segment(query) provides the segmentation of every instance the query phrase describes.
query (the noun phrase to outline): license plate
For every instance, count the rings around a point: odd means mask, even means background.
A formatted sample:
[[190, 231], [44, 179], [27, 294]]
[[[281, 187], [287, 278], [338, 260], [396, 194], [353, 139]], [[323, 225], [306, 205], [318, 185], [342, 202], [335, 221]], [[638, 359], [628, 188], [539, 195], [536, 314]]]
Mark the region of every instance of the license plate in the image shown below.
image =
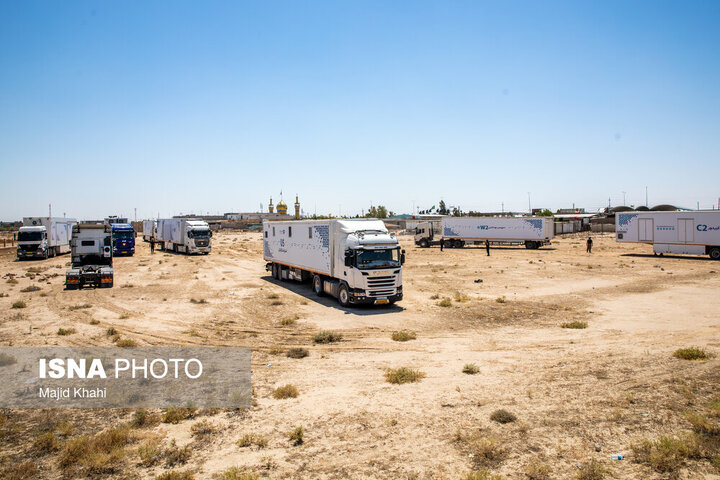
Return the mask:
[[389, 300], [386, 298], [378, 298], [375, 303], [380, 304], [385, 304], [389, 303]]

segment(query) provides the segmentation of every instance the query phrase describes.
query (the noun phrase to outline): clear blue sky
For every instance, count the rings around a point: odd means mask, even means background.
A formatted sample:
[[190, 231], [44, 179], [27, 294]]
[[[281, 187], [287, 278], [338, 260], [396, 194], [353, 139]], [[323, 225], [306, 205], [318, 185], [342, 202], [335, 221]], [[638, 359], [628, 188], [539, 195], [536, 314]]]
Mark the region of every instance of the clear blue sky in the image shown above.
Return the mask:
[[117, 214], [144, 217], [192, 212], [256, 211], [282, 189], [289, 204], [298, 192], [305, 212], [355, 214], [372, 202], [409, 214], [414, 204], [426, 209], [441, 199], [467, 210], [527, 210], [529, 191], [533, 207], [562, 208], [573, 204], [591, 209], [623, 203], [644, 204], [647, 185], [651, 202], [710, 208], [720, 197], [720, 2], [604, 1], [539, 2], [493, 1], [197, 1], [50, 2], [5, 0], [0, 7], [0, 220], [45, 214], [51, 201], [54, 214], [88, 218]]

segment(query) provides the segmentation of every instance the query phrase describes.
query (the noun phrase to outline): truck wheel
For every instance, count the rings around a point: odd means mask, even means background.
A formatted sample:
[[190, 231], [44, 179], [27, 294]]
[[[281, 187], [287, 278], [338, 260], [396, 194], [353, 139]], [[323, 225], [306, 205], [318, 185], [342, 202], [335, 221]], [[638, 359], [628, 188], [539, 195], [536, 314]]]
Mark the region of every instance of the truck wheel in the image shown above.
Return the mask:
[[428, 248], [429, 244], [428, 240], [426, 239], [421, 239], [419, 243], [419, 246], [422, 248]]
[[279, 267], [278, 269], [278, 264], [274, 263], [272, 265], [272, 277], [277, 280], [279, 279], [279, 275], [278, 273]]
[[338, 295], [338, 300], [340, 304], [342, 307], [346, 307], [350, 305], [348, 286], [343, 283], [340, 287]]
[[528, 241], [525, 241], [525, 248], [527, 249], [531, 249], [532, 247], [532, 242]]
[[709, 253], [710, 258], [714, 260], [720, 260], [720, 248], [716, 247], [714, 248], [712, 248]]
[[322, 278], [318, 275], [314, 275], [312, 283], [313, 287], [313, 290], [317, 296], [323, 296], [324, 292], [324, 287]]

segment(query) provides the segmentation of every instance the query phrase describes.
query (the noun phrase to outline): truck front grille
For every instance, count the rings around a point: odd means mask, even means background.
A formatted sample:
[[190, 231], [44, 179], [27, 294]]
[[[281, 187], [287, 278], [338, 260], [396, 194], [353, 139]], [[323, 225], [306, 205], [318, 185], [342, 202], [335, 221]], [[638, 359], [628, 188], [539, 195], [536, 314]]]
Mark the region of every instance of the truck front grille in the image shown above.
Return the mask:
[[197, 241], [196, 242], [196, 246], [199, 247], [207, 247], [209, 242], [206, 240], [199, 240]]
[[368, 296], [374, 297], [387, 296], [395, 295], [395, 288], [396, 278], [395, 274], [390, 276], [374, 277], [369, 277], [367, 281], [368, 283]]

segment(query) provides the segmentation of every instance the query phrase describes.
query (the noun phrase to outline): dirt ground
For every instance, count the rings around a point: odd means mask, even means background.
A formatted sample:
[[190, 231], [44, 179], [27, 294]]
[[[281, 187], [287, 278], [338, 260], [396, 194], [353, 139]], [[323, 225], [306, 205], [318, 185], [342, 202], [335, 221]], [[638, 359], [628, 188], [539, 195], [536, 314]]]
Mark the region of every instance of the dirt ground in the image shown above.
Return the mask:
[[[177, 424], [155, 423], [136, 429], [115, 465], [99, 471], [62, 469], [58, 460], [67, 441], [130, 422], [133, 410], [7, 410], [0, 417], [0, 467], [8, 478], [20, 462], [32, 462], [37, 468], [29, 478], [153, 478], [172, 468], [162, 461], [143, 467], [136, 447], [151, 437], [165, 445], [190, 446], [188, 459], [172, 469], [193, 472], [197, 479], [216, 478], [233, 465], [264, 478], [385, 478], [460, 479], [472, 471], [496, 474], [503, 478], [582, 478], [589, 466], [605, 471], [606, 478], [720, 478], [720, 459], [714, 467], [711, 453], [683, 458], [669, 471], [662, 472], [634, 455], [631, 444], [692, 431], [689, 411], [719, 422], [707, 405], [719, 394], [720, 360], [690, 361], [673, 357], [676, 349], [697, 346], [712, 354], [720, 353], [720, 264], [705, 257], [654, 257], [649, 246], [616, 243], [612, 235], [596, 236], [592, 255], [585, 253], [585, 235], [558, 238], [544, 249], [494, 248], [488, 258], [482, 248], [447, 250], [414, 248], [411, 236], [399, 236], [408, 253], [403, 275], [405, 299], [394, 306], [342, 309], [335, 300], [313, 296], [309, 285], [274, 281], [265, 271], [260, 233], [218, 233], [210, 256], [188, 256], [151, 251], [139, 238], [136, 256], [115, 258], [115, 288], [64, 292], [62, 283], [69, 256], [40, 261], [16, 262], [13, 255], [0, 256], [0, 261], [0, 327], [0, 346], [89, 345], [111, 346], [119, 337], [107, 336], [108, 327], [141, 345], [243, 345], [253, 348], [253, 407], [246, 411], [204, 411]], [[386, 368], [409, 367], [427, 374], [419, 382], [396, 385], [384, 381]], [[53, 448], [38, 449], [37, 438], [42, 432], [63, 421], [73, 424]], [[343, 334], [340, 343], [314, 345], [312, 336], [322, 329]], [[249, 433], [265, 436], [266, 447], [238, 447], [237, 440]], [[287, 383], [297, 386], [298, 398], [274, 399], [272, 390]], [[201, 438], [191, 433], [193, 424], [210, 421], [215, 431]], [[489, 418], [499, 408], [515, 414], [515, 421], [503, 424]], [[418, 338], [405, 342], [392, 341], [391, 333], [400, 330], [414, 330]], [[300, 359], [286, 358], [284, 348], [307, 347], [310, 356]], [[304, 443], [295, 446], [287, 433], [299, 426], [304, 428]], [[587, 322], [586, 329], [561, 328], [562, 323]], [[476, 364], [477, 374], [463, 374], [465, 364]], [[59, 328], [77, 330], [72, 335], [58, 336]], [[17, 300], [25, 300], [26, 308], [11, 308]], [[611, 460], [613, 453], [627, 456], [624, 460]], [[39, 291], [20, 292], [33, 284]], [[439, 306], [447, 296], [450, 306]]]

